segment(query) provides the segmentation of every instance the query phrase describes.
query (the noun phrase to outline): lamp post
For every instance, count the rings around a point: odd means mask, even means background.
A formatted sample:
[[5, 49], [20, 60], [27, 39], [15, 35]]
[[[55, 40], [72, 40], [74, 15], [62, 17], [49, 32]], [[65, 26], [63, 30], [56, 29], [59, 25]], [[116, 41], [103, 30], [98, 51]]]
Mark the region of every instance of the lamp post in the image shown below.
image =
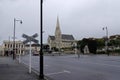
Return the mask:
[[16, 52], [15, 45], [15, 31], [16, 25], [16, 21], [19, 21], [22, 25], [22, 20], [18, 20], [14, 18], [14, 25], [13, 38], [13, 60], [16, 59], [16, 55], [15, 50]]
[[105, 42], [105, 46], [106, 52], [108, 55], [109, 57], [108, 46], [108, 28], [107, 27], [103, 27], [103, 30], [106, 30], [106, 35]]
[[40, 27], [40, 41], [41, 39], [40, 46], [40, 51], [39, 60], [40, 58], [39, 64], [40, 74], [39, 75], [39, 79], [43, 79], [42, 80], [44, 79], [43, 66], [44, 65], [43, 62], [44, 64], [43, 59], [44, 61], [43, 52], [43, 3], [42, 5], [43, 1], [44, 0], [40, 0], [40, 6], [41, 12], [40, 10], [41, 15], [40, 16], [40, 22], [41, 20], [40, 24], [41, 22]]

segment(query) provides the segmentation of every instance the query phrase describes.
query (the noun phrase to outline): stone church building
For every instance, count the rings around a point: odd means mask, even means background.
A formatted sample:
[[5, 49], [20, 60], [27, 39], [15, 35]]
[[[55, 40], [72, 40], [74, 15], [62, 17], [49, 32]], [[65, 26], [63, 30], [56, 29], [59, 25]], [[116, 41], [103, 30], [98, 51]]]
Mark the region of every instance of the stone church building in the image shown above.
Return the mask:
[[49, 35], [48, 40], [48, 44], [50, 48], [50, 50], [55, 47], [56, 48], [60, 50], [62, 48], [68, 48], [73, 47], [76, 43], [75, 44], [75, 40], [73, 36], [74, 35], [66, 34], [62, 34], [61, 32], [60, 25], [58, 17], [57, 16], [57, 21], [56, 25], [55, 36], [53, 36]]

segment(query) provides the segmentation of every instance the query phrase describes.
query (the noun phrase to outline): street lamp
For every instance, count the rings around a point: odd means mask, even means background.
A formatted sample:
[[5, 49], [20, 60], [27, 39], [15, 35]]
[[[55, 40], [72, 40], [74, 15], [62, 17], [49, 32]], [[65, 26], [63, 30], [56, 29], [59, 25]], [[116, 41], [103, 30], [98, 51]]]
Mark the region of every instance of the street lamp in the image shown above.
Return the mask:
[[41, 44], [40, 48], [40, 52], [39, 59], [40, 59], [39, 64], [40, 74], [39, 75], [39, 79], [43, 79], [42, 80], [44, 79], [44, 75], [43, 71], [44, 73], [43, 68], [44, 63], [43, 65], [44, 62], [42, 61], [44, 60], [43, 53], [43, 3], [42, 5], [43, 1], [44, 0], [40, 0], [40, 8], [41, 6], [40, 10], [41, 8], [40, 14], [41, 12], [40, 21], [41, 21], [40, 24], [41, 22], [40, 29], [40, 36], [41, 34], [40, 38], [41, 42], [39, 43]]
[[105, 50], [106, 48], [106, 53], [107, 53], [109, 57], [108, 46], [108, 28], [107, 27], [103, 27], [103, 30], [106, 30], [106, 34], [105, 41], [105, 48], [106, 46]]
[[18, 20], [14, 18], [14, 25], [13, 38], [13, 60], [17, 58], [16, 57], [15, 50], [16, 52], [15, 45], [15, 34], [16, 22], [19, 21], [22, 25], [22, 20]]

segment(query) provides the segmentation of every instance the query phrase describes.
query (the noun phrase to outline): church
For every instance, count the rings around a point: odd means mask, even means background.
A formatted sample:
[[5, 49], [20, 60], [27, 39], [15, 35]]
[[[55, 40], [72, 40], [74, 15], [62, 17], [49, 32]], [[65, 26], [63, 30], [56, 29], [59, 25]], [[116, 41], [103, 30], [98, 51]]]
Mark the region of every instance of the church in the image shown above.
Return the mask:
[[61, 31], [60, 26], [59, 19], [57, 16], [57, 21], [56, 26], [55, 35], [53, 36], [49, 35], [48, 38], [48, 44], [50, 48], [50, 50], [53, 48], [57, 48], [59, 50], [63, 48], [69, 48], [73, 47], [76, 43], [75, 39], [74, 39], [73, 35], [67, 34], [62, 34]]

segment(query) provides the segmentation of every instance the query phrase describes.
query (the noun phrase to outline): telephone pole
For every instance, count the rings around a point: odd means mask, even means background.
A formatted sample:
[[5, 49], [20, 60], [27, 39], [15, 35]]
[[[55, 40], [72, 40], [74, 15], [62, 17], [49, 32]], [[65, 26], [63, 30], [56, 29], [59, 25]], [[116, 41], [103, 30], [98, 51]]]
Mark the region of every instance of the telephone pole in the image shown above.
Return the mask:
[[41, 8], [40, 14], [41, 12], [40, 21], [41, 21], [40, 24], [41, 22], [40, 29], [40, 36], [41, 34], [40, 38], [41, 42], [40, 43], [40, 53], [39, 58], [40, 56], [39, 60], [40, 59], [39, 63], [40, 62], [39, 64], [41, 65], [39, 65], [40, 69], [39, 79], [43, 79], [42, 80], [44, 79], [44, 75], [43, 71], [44, 73], [44, 68], [43, 67], [44, 63], [43, 50], [43, 0], [40, 0], [40, 10]]
[[16, 59], [16, 55], [15, 42], [15, 33], [16, 25], [16, 21], [19, 21], [22, 25], [22, 20], [18, 20], [14, 18], [14, 25], [13, 38], [13, 60]]
[[103, 30], [106, 30], [106, 35], [105, 42], [105, 46], [106, 52], [108, 55], [109, 57], [108, 46], [108, 28], [107, 27], [103, 27]]

